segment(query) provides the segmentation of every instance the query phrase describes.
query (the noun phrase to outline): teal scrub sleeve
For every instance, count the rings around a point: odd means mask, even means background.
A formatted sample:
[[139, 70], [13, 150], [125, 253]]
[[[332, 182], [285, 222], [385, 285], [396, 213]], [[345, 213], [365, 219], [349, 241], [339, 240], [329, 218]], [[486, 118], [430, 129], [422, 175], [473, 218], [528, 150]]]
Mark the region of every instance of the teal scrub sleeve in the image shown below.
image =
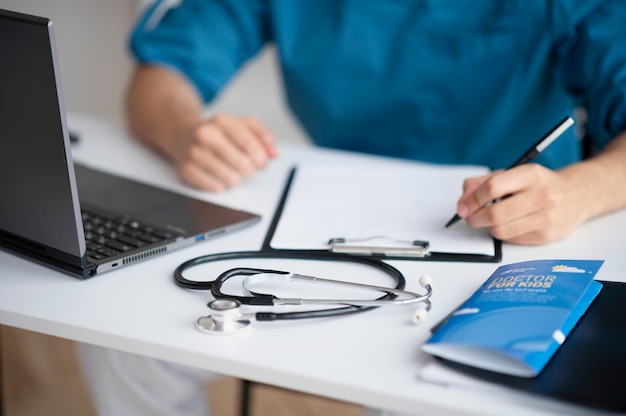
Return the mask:
[[192, 0], [176, 1], [160, 0], [149, 6], [130, 35], [130, 48], [139, 63], [163, 66], [180, 73], [195, 85], [205, 102], [211, 101], [220, 90], [244, 63], [256, 54], [270, 37], [267, 22], [267, 9], [264, 1], [246, 0]]
[[[564, 83], [565, 88], [578, 98], [587, 111], [586, 131], [600, 149], [626, 128], [626, 1], [620, 0], [595, 2], [594, 10], [589, 11], [560, 42], [561, 48], [558, 55], [557, 77]], [[591, 4], [587, 1], [581, 3], [579, 10]], [[576, 19], [573, 11], [569, 18]]]

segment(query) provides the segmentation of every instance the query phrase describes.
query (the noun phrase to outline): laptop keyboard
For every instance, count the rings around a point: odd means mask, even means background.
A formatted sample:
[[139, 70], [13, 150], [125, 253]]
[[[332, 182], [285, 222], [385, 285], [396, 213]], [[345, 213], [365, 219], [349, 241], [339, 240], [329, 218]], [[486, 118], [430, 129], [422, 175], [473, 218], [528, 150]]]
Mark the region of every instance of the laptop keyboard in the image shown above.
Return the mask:
[[174, 238], [178, 237], [180, 234], [151, 225], [143, 224], [130, 218], [111, 218], [83, 209], [82, 212], [82, 218], [86, 243], [87, 255], [93, 259], [100, 260], [115, 256], [119, 254]]

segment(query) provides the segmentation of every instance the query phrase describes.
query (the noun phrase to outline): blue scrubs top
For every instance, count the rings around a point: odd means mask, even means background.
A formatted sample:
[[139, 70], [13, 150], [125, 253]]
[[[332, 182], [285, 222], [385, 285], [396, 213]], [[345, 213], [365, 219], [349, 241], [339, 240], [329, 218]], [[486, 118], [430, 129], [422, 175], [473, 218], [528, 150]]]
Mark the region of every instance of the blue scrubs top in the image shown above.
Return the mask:
[[[565, 115], [571, 115], [577, 105], [587, 109], [586, 129], [600, 148], [626, 127], [626, 0], [387, 0], [383, 1], [327, 0], [160, 0], [148, 8], [131, 35], [131, 48], [140, 63], [168, 66], [191, 80], [208, 103], [236, 71], [270, 41], [277, 46], [288, 104], [310, 136], [318, 145], [432, 162], [482, 164], [495, 169], [507, 167]], [[536, 160], [555, 169], [580, 158], [580, 144], [572, 128]]]

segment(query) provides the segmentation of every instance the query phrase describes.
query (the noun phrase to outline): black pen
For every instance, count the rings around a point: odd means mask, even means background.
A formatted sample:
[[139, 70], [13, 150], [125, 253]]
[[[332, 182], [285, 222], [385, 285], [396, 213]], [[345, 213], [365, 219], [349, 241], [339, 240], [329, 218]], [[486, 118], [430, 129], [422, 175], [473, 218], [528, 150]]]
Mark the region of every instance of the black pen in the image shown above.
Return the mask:
[[[520, 165], [528, 163], [536, 157], [559, 137], [570, 127], [574, 124], [574, 120], [571, 117], [567, 116], [537, 142], [517, 160], [507, 169], [511, 169]], [[444, 227], [447, 228], [462, 219], [457, 213], [456, 213]]]

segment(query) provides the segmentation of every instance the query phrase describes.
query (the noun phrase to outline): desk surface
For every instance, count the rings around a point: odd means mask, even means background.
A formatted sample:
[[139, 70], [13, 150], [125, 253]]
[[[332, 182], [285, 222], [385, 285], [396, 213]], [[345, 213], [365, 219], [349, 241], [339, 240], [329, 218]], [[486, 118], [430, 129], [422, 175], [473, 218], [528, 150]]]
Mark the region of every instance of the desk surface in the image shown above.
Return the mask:
[[[194, 321], [206, 311], [207, 294], [180, 289], [173, 283], [171, 275], [174, 268], [187, 259], [209, 253], [259, 249], [291, 166], [314, 161], [329, 163], [367, 163], [371, 157], [304, 146], [282, 147], [282, 156], [262, 172], [239, 187], [220, 194], [208, 194], [183, 187], [168, 163], [133, 140], [120, 128], [83, 116], [70, 117], [70, 126], [83, 136], [73, 151], [76, 160], [215, 202], [260, 213], [264, 220], [252, 227], [85, 281], [81, 281], [0, 251], [0, 323], [83, 342], [91, 343], [212, 370], [225, 374], [374, 407], [419, 414], [516, 415], [587, 415], [589, 410], [515, 392], [497, 394], [445, 387], [423, 382], [418, 379], [419, 369], [428, 357], [418, 349], [429, 334], [429, 324], [417, 327], [410, 323], [411, 306], [380, 308], [370, 312], [338, 318], [276, 323], [254, 323], [248, 331], [230, 336], [212, 336], [201, 333], [194, 328]], [[569, 240], [541, 247], [504, 246], [504, 263], [543, 258], [606, 259], [597, 279], [624, 281], [626, 276], [626, 232], [626, 211], [593, 220], [581, 228]], [[440, 320], [479, 286], [498, 265], [488, 263], [458, 263], [399, 261], [394, 263], [408, 278], [407, 289], [419, 291], [418, 276], [427, 273], [434, 279], [433, 307], [429, 319], [431, 324]], [[303, 264], [284, 260], [274, 267], [302, 270]], [[319, 274], [338, 272], [326, 265], [316, 264]], [[224, 264], [217, 266], [216, 271], [224, 271]]]

